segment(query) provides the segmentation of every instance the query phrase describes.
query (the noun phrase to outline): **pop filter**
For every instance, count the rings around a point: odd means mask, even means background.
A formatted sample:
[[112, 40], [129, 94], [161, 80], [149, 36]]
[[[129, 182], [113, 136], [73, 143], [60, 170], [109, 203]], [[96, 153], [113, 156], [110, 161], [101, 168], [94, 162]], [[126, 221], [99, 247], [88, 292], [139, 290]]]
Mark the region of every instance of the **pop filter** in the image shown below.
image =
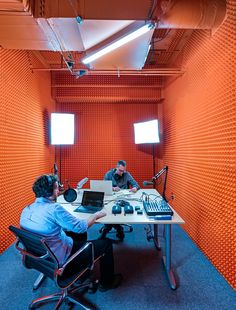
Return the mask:
[[68, 180], [66, 180], [68, 184], [68, 189], [64, 191], [63, 195], [66, 202], [67, 201], [69, 203], [74, 202], [76, 200], [77, 196], [77, 191], [75, 189], [71, 188]]
[[[77, 191], [74, 189], [70, 187], [70, 186], [68, 181], [68, 188], [63, 194], [65, 200], [70, 203], [75, 201], [77, 198]], [[86, 178], [82, 179], [77, 185], [77, 190], [81, 189], [83, 186], [88, 180], [87, 176]]]
[[76, 190], [73, 189], [69, 187], [63, 194], [65, 200], [70, 203], [75, 201], [77, 197], [77, 193]]

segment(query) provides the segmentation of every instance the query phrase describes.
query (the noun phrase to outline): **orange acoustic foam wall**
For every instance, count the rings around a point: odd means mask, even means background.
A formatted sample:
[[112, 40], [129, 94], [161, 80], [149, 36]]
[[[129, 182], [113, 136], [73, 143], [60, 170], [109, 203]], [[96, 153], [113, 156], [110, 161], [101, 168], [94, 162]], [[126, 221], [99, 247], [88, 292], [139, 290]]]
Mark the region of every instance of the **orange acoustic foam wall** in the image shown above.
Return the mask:
[[36, 60], [31, 53], [24, 51], [13, 51], [0, 49], [0, 91], [1, 93], [0, 114], [0, 198], [1, 205], [0, 246], [1, 253], [5, 249], [15, 240], [8, 230], [9, 225], [19, 225], [19, 217], [22, 209], [34, 199], [34, 196], [31, 189], [33, 182], [38, 175], [45, 173], [50, 173], [53, 165], [54, 155], [54, 148], [49, 146], [48, 139], [49, 114], [55, 105], [51, 97], [51, 82], [49, 73], [33, 73], [30, 68]]
[[[53, 73], [52, 80], [52, 86], [55, 100], [57, 101], [57, 112], [67, 112], [75, 114], [76, 129], [75, 144], [70, 146], [62, 146], [61, 158], [62, 168], [62, 181], [69, 180], [71, 186], [75, 186], [80, 179], [87, 177], [90, 179], [102, 179], [107, 170], [115, 167], [118, 160], [123, 159], [127, 161], [127, 168], [141, 185], [144, 180], [148, 180], [153, 176], [152, 151], [152, 145], [135, 145], [134, 138], [134, 123], [146, 121], [158, 118], [158, 109], [161, 96], [160, 88], [162, 85], [159, 77], [151, 77], [113, 76], [85, 76], [80, 79], [76, 79], [67, 73]], [[60, 161], [59, 152], [57, 148], [57, 164]], [[155, 151], [157, 156], [159, 151], [160, 146], [156, 146]], [[88, 182], [85, 186], [89, 186]]]
[[164, 137], [162, 162], [169, 166], [168, 185], [167, 197], [174, 193], [174, 199], [171, 203], [184, 219], [186, 223], [183, 227], [192, 239], [216, 267], [234, 289], [236, 289], [236, 144], [236, 66], [235, 58], [236, 42], [236, 1], [228, 1], [228, 16], [224, 23], [213, 36], [207, 31], [196, 31], [185, 50], [184, 59], [186, 74], [174, 81], [169, 80], [165, 88], [165, 100], [163, 104], [164, 125], [163, 127]]
[[[115, 167], [118, 160], [123, 159], [127, 161], [127, 170], [131, 172], [135, 179], [139, 182], [140, 186], [143, 180], [150, 180], [153, 174], [152, 169], [152, 145], [135, 145], [134, 140], [134, 132], [133, 123], [158, 118], [158, 108], [156, 103], [145, 104], [135, 103], [106, 103], [100, 102], [96, 103], [82, 104], [68, 103], [58, 104], [57, 107], [61, 112], [75, 113], [76, 127], [75, 145], [62, 147], [62, 181], [69, 180], [71, 185], [75, 186], [80, 179], [86, 177], [90, 179], [103, 179], [104, 175], [107, 170]], [[57, 153], [57, 158], [59, 162], [58, 151]], [[158, 152], [157, 146], [155, 152]]]

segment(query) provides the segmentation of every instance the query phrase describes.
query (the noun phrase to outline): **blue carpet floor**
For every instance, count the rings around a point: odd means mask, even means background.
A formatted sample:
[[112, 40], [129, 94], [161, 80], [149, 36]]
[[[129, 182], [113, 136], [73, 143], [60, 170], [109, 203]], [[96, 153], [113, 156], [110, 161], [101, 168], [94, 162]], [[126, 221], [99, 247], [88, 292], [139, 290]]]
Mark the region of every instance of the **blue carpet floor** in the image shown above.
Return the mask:
[[[133, 233], [127, 233], [123, 242], [114, 242], [115, 268], [117, 272], [121, 272], [125, 279], [119, 288], [102, 293], [98, 291], [94, 294], [85, 294], [84, 297], [89, 303], [93, 304], [93, 309], [108, 310], [133, 310], [138, 309], [147, 310], [158, 309], [165, 310], [169, 309], [188, 310], [202, 310], [206, 309], [213, 310], [232, 310], [236, 309], [236, 293], [189, 238], [179, 226], [173, 224], [172, 243], [172, 262], [179, 287], [174, 291], [170, 289], [161, 259], [161, 252], [156, 250], [152, 241], [148, 242], [146, 238], [145, 226], [135, 224]], [[56, 292], [57, 289], [52, 281], [47, 279], [37, 291], [32, 292], [32, 286], [38, 274], [36, 271], [25, 269], [22, 264], [20, 255], [12, 245], [0, 257], [1, 274], [0, 281], [0, 309], [5, 310], [25, 310], [32, 299]], [[90, 229], [89, 236], [92, 239], [98, 237], [98, 233], [99, 225], [95, 225]], [[53, 309], [54, 304], [52, 303], [39, 308], [42, 309]], [[115, 234], [111, 233], [108, 236], [115, 239]], [[79, 307], [75, 307], [72, 309], [79, 309]], [[95, 273], [99, 272], [96, 268]]]

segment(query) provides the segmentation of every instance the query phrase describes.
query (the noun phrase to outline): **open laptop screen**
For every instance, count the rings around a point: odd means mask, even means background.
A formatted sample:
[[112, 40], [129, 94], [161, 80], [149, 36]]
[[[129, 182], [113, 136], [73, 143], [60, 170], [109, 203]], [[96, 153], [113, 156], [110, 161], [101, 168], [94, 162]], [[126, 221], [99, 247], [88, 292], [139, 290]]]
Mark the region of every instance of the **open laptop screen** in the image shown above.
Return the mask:
[[75, 212], [90, 213], [94, 213], [101, 210], [103, 208], [104, 204], [104, 192], [88, 191], [85, 190], [83, 193], [81, 205], [74, 210]]
[[101, 208], [103, 207], [104, 199], [104, 192], [90, 191], [84, 191], [83, 194], [81, 205], [85, 207], [89, 206], [90, 207]]

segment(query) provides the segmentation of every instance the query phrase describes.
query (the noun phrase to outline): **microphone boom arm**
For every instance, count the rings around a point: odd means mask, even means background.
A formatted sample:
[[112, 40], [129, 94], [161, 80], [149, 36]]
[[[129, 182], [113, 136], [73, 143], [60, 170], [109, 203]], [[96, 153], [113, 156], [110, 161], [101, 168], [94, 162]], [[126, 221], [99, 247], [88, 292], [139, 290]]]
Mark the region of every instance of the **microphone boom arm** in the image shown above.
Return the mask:
[[168, 168], [168, 166], [164, 166], [166, 167], [162, 167], [164, 168], [160, 170], [152, 179], [154, 181], [155, 181], [165, 172], [167, 172]]
[[165, 201], [166, 199], [165, 195], [166, 189], [167, 174], [168, 172], [168, 166], [164, 166], [166, 167], [162, 167], [164, 168], [162, 169], [154, 176], [153, 175], [152, 181], [154, 185], [156, 184], [156, 180], [164, 173], [165, 173], [165, 177], [164, 182], [162, 196]]

